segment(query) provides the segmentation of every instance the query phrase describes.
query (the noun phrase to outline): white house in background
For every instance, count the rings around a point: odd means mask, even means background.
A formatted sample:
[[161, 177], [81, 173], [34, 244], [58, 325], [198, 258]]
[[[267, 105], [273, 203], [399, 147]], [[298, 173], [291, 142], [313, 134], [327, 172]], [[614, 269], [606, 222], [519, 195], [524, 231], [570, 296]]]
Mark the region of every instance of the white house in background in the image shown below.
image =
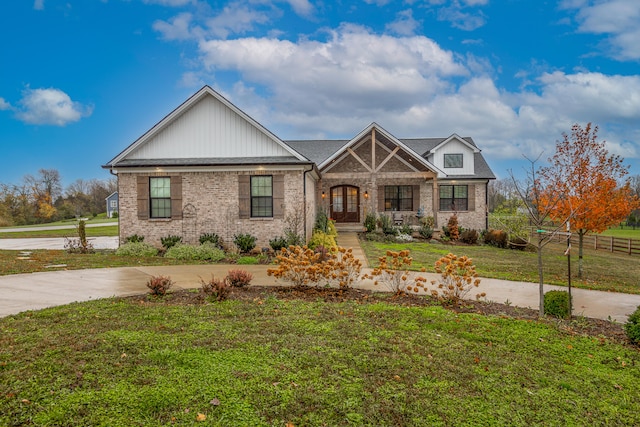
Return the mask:
[[362, 224], [367, 213], [390, 214], [412, 223], [418, 213], [434, 217], [437, 226], [443, 225], [455, 211], [463, 228], [482, 229], [487, 228], [487, 184], [495, 177], [473, 140], [454, 134], [445, 138], [398, 138], [374, 122], [349, 140], [282, 140], [207, 85], [197, 92], [104, 166], [117, 176], [121, 241], [133, 234], [145, 236], [147, 242], [160, 244], [160, 238], [169, 235], [180, 235], [186, 243], [196, 243], [201, 234], [215, 232], [228, 241], [237, 233], [249, 233], [258, 237], [258, 246], [268, 246], [269, 240], [282, 234], [290, 218], [300, 218], [306, 238], [310, 238], [316, 212], [323, 209], [337, 222], [355, 225]]
[[118, 192], [116, 191], [112, 193], [105, 199], [106, 201], [106, 209], [107, 217], [109, 218], [113, 218], [114, 213], [118, 214], [119, 210], [118, 205]]

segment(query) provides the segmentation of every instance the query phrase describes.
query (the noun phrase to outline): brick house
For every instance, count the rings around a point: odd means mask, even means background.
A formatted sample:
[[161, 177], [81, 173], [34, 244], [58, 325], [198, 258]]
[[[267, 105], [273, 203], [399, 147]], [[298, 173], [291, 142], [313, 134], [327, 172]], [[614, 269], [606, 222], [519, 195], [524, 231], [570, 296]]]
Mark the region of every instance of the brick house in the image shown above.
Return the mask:
[[197, 243], [201, 234], [214, 232], [229, 242], [236, 233], [250, 233], [258, 238], [258, 247], [267, 247], [269, 239], [283, 234], [283, 229], [296, 223], [306, 238], [310, 238], [316, 212], [322, 208], [338, 223], [361, 225], [367, 213], [386, 213], [401, 221], [415, 223], [417, 215], [433, 216], [438, 228], [456, 211], [461, 227], [485, 230], [487, 224], [487, 184], [495, 177], [472, 139], [453, 135], [447, 138], [398, 139], [374, 122], [350, 140], [282, 140], [206, 85], [104, 166], [118, 177], [120, 239], [136, 234], [144, 236], [146, 242], [159, 245], [161, 236], [180, 235], [185, 243]]

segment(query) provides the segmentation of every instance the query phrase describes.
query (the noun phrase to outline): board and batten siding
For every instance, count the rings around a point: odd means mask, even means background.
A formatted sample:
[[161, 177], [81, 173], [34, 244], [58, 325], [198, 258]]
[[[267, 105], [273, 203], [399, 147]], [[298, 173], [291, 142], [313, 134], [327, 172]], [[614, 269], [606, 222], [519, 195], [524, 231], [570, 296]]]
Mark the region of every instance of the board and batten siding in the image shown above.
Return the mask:
[[[475, 171], [474, 156], [474, 152], [466, 145], [456, 139], [453, 139], [441, 147], [431, 156], [429, 156], [429, 160], [438, 168], [443, 171], [448, 175], [474, 175]], [[444, 168], [444, 154], [463, 154], [463, 168]]]
[[210, 96], [206, 96], [148, 141], [129, 154], [127, 159], [208, 158], [270, 157], [291, 156], [291, 153], [276, 143], [272, 138], [250, 123], [220, 101]]

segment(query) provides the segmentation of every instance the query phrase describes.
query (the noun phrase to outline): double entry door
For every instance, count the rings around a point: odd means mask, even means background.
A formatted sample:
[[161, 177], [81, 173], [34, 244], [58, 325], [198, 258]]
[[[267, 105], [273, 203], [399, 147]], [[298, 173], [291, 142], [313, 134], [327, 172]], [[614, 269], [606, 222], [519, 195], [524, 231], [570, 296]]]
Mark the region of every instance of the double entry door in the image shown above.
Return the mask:
[[332, 187], [330, 191], [330, 217], [338, 223], [353, 222], [360, 223], [359, 212], [359, 188], [354, 186], [346, 185], [340, 186]]

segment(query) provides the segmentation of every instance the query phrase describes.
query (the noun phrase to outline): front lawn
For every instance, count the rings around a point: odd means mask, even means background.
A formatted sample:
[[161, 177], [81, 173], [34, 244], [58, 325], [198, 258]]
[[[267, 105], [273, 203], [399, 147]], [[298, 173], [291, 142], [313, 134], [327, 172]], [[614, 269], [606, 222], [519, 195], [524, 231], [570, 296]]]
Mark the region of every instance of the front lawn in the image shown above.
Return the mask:
[[639, 351], [602, 338], [585, 336], [561, 330], [555, 323], [470, 314], [458, 314], [437, 306], [397, 305], [392, 300], [368, 302], [366, 297], [334, 303], [317, 300], [289, 300], [267, 290], [262, 294], [214, 304], [185, 304], [146, 301], [142, 299], [108, 299], [25, 313], [0, 320], [0, 425], [35, 425], [150, 426], [175, 425], [258, 426], [337, 426], [358, 425], [381, 426], [425, 426], [490, 425], [495, 426], [640, 425]]
[[[398, 251], [402, 249], [409, 249], [413, 258], [413, 268], [417, 270], [424, 266], [427, 271], [434, 271], [433, 267], [436, 260], [450, 252], [460, 256], [465, 255], [473, 259], [480, 277], [503, 279], [538, 283], [537, 260], [537, 252], [502, 249], [486, 245], [453, 245], [449, 244], [412, 242], [408, 243], [384, 243], [361, 240], [360, 242], [371, 266], [378, 265], [378, 257], [384, 255], [387, 250]], [[640, 262], [637, 256], [586, 249], [583, 260], [584, 272], [584, 279], [577, 279], [578, 259], [576, 246], [571, 252], [572, 270], [572, 286], [588, 289], [640, 294]], [[549, 244], [543, 251], [544, 282], [548, 284], [567, 286], [567, 259], [564, 253], [567, 247], [560, 244]]]

